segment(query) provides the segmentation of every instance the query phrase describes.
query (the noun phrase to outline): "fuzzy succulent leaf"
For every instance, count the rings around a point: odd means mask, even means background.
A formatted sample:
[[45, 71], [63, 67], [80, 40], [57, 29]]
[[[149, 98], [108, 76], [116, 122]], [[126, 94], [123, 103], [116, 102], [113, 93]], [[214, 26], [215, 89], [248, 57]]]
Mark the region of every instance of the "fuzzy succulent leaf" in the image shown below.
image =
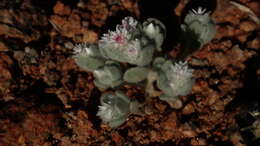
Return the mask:
[[94, 78], [95, 76], [94, 84], [98, 87], [102, 89], [105, 89], [111, 87], [113, 88], [119, 85], [123, 82], [122, 79], [123, 74], [119, 65], [115, 63], [110, 63], [112, 64], [106, 64], [102, 67], [95, 70], [94, 71]]
[[155, 43], [150, 39], [146, 36], [142, 34], [142, 29], [139, 23], [134, 18], [130, 17], [126, 17], [126, 18], [122, 20], [122, 24], [118, 25], [117, 26], [115, 31], [108, 31], [108, 33], [104, 34], [100, 41], [99, 42], [99, 46], [101, 54], [106, 58], [121, 62], [123, 62], [142, 66], [147, 65], [151, 62], [152, 58], [155, 48]]
[[86, 56], [76, 55], [78, 56], [74, 56], [74, 58], [78, 66], [88, 71], [93, 71], [100, 67], [104, 65], [104, 61], [96, 58]]
[[165, 63], [166, 59], [162, 57], [156, 57], [153, 62], [153, 66], [152, 64], [153, 68], [158, 69], [160, 69], [163, 64]]
[[105, 90], [110, 87], [111, 86], [109, 86], [105, 84], [104, 84], [98, 80], [96, 78], [93, 82], [95, 86], [99, 88], [101, 91], [104, 90]]
[[130, 107], [131, 102], [127, 96], [117, 91], [115, 94], [109, 93], [104, 94], [102, 95], [100, 100], [101, 104], [101, 106], [99, 106], [99, 110], [97, 114], [102, 120], [104, 123], [108, 123], [111, 128], [115, 128], [119, 126], [125, 122], [128, 116], [131, 112]]
[[74, 53], [74, 54], [79, 55], [87, 56], [96, 57], [101, 57], [101, 55], [99, 51], [98, 46], [97, 44], [91, 44], [84, 43], [76, 45], [73, 49]]
[[158, 88], [162, 90], [164, 94], [161, 97], [162, 100], [174, 100], [179, 96], [183, 96], [189, 94], [194, 83], [194, 80], [192, 76], [193, 70], [189, 68], [188, 67], [187, 62], [180, 62], [176, 63], [173, 65], [171, 61], [167, 61], [162, 65], [161, 70], [159, 73], [159, 78], [158, 76], [157, 84]]
[[72, 57], [75, 59], [77, 65], [84, 69], [88, 71], [93, 71], [102, 66], [105, 64], [105, 60], [102, 58], [100, 53], [96, 44], [79, 44], [74, 47], [74, 54], [76, 54]]
[[153, 18], [152, 18], [147, 19], [143, 24], [143, 31], [150, 39], [155, 41], [157, 51], [161, 51], [161, 46], [166, 36], [166, 28], [163, 23], [162, 23], [157, 19]]
[[135, 67], [128, 69], [124, 74], [124, 75], [123, 79], [127, 82], [132, 83], [137, 83], [146, 79], [147, 75], [149, 71], [149, 69], [144, 67]]
[[139, 66], [145, 66], [151, 63], [152, 59], [153, 59], [153, 55], [155, 51], [155, 47], [153, 43], [149, 41], [148, 40], [146, 37], [142, 37], [141, 40], [142, 44], [142, 48], [136, 60], [135, 64]]
[[172, 97], [174, 96], [170, 96], [166, 94], [161, 94], [159, 97], [159, 99], [167, 102], [171, 102], [176, 100], [177, 99], [179, 98], [176, 96]]
[[206, 12], [206, 9], [202, 9], [200, 6], [197, 11], [195, 10], [190, 11], [185, 17], [184, 22], [185, 23], [181, 25], [181, 28], [184, 34], [183, 35], [184, 39], [189, 39], [193, 41], [188, 41], [188, 43], [192, 46], [191, 42], [196, 45], [196, 40], [200, 44], [196, 46], [198, 46], [200, 47], [212, 40], [216, 32], [215, 28], [214, 23], [209, 14], [211, 12]]

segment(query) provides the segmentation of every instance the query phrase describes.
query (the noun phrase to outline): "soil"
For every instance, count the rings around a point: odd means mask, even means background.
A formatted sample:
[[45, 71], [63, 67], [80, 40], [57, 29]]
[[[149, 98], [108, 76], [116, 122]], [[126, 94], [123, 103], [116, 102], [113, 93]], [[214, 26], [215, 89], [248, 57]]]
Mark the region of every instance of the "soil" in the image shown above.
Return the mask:
[[[260, 98], [260, 25], [259, 21], [260, 15], [260, 0], [237, 0], [233, 1], [225, 0], [185, 0], [175, 1], [167, 0], [163, 1], [151, 0], [45, 0], [41, 1], [27, 0], [1, 0], [0, 5], [0, 126], [0, 146], [72, 146], [141, 145], [176, 145], [180, 146], [197, 145], [222, 146], [226, 145], [233, 146], [260, 145], [259, 126]], [[178, 58], [178, 53], [181, 48], [178, 42], [180, 34], [180, 25], [188, 11], [201, 6], [212, 12], [212, 17], [216, 25], [217, 32], [213, 40], [195, 52], [191, 53], [186, 59], [195, 71], [194, 76], [196, 82], [190, 95], [180, 97], [178, 108], [173, 108], [165, 102], [160, 100], [156, 97], [144, 102], [146, 114], [142, 115], [131, 115], [125, 123], [116, 129], [112, 129], [101, 121], [96, 115], [98, 108], [100, 95], [104, 92], [99, 90], [93, 85], [93, 74], [78, 67], [72, 57], [73, 48], [75, 44], [84, 42], [91, 43], [97, 42], [101, 35], [108, 30], [113, 28], [126, 16], [132, 16], [141, 21], [151, 17], [161, 20], [167, 28], [167, 36], [163, 45], [164, 53], [174, 58]], [[132, 85], [121, 87], [128, 96], [143, 101], [145, 94], [143, 89]]]

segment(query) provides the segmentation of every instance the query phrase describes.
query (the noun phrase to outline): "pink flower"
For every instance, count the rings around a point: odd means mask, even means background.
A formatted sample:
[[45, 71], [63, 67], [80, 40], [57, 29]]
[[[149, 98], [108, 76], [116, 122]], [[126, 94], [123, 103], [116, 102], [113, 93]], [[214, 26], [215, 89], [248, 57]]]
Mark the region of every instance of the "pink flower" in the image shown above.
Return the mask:
[[124, 45], [128, 43], [132, 37], [132, 34], [136, 29], [138, 22], [132, 17], [127, 17], [122, 20], [122, 24], [116, 26], [116, 30], [114, 31], [110, 31], [102, 36], [100, 41], [104, 43], [114, 43], [116, 45]]

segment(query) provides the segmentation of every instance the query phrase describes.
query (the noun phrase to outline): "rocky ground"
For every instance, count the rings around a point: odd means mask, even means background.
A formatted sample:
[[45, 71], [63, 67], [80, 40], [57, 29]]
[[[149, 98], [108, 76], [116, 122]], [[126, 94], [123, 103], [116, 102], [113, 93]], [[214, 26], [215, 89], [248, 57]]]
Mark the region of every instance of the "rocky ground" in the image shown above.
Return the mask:
[[[41, 1], [27, 0], [1, 0], [0, 5], [0, 125], [0, 146], [67, 146], [134, 145], [176, 145], [180, 146], [197, 145], [230, 145], [240, 146], [260, 144], [259, 134], [260, 120], [259, 116], [260, 108], [259, 98], [260, 80], [260, 58], [259, 54], [260, 48], [260, 0], [236, 0], [232, 1], [226, 0], [187, 0], [175, 1], [167, 0], [163, 1], [151, 0], [48, 0]], [[114, 27], [126, 16], [132, 16], [142, 21], [147, 18], [152, 17], [159, 19], [167, 26], [167, 37], [163, 45], [164, 53], [168, 54], [173, 58], [177, 58], [180, 46], [177, 40], [180, 34], [180, 25], [189, 10], [200, 6], [212, 11], [212, 17], [216, 24], [217, 33], [212, 41], [199, 50], [190, 55], [187, 59], [195, 72], [194, 76], [196, 81], [191, 94], [181, 97], [182, 105], [176, 109], [171, 108], [167, 103], [155, 98], [144, 102], [145, 115], [133, 115], [129, 117], [128, 121], [118, 128], [112, 129], [101, 121], [96, 115], [99, 103], [99, 98], [102, 93], [93, 84], [93, 75], [79, 68], [72, 58], [72, 49], [75, 44], [83, 42], [93, 43], [97, 41], [101, 34]], [[143, 89], [129, 85], [121, 88], [125, 93], [132, 98], [142, 101], [145, 95]]]

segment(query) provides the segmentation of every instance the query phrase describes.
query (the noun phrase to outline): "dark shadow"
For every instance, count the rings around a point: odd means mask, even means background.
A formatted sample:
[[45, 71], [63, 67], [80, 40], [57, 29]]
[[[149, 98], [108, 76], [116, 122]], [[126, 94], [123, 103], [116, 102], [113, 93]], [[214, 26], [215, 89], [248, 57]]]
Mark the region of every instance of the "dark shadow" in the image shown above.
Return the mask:
[[14, 9], [19, 9], [24, 0], [1, 0], [0, 5], [0, 9], [11, 9], [16, 10]]
[[221, 146], [234, 146], [232, 142], [229, 140], [221, 140], [224, 139], [218, 136], [213, 136], [207, 139], [207, 143], [208, 145]]
[[31, 7], [34, 7], [36, 11], [42, 13], [42, 14], [51, 15], [53, 12], [53, 8], [56, 3], [56, 1], [54, 0], [38, 0], [40, 1], [36, 0], [31, 0], [32, 5], [34, 5]]
[[169, 20], [170, 15], [172, 12], [172, 11], [177, 5], [180, 1], [176, 0], [177, 1], [169, 0], [164, 0], [160, 1], [156, 0], [143, 0], [139, 2], [139, 5], [141, 17], [142, 19], [146, 19], [152, 17], [159, 19], [158, 18], [166, 20]]
[[78, 8], [77, 7], [77, 3], [78, 5], [79, 0], [61, 0], [62, 3], [68, 6], [72, 9]]
[[39, 108], [40, 107], [44, 108], [44, 106], [50, 105], [54, 105], [60, 107], [57, 109], [61, 109], [63, 108], [63, 104], [59, 98], [58, 98], [56, 94], [50, 93], [45, 93], [45, 89], [49, 87], [48, 86], [42, 79], [35, 81], [31, 86], [27, 88], [28, 89], [24, 91], [21, 93], [25, 96], [23, 97], [31, 97], [33, 98], [24, 99], [28, 101], [28, 102], [31, 101], [34, 103], [34, 106]]
[[98, 107], [100, 104], [100, 95], [101, 97], [100, 91], [96, 88], [94, 88], [90, 97], [88, 101], [86, 106], [86, 110], [84, 111], [88, 112], [89, 117], [88, 117], [91, 122], [92, 122], [95, 129], [100, 129], [101, 119], [96, 115], [98, 111]]
[[191, 30], [187, 28], [188, 29], [184, 32], [183, 30], [182, 33], [180, 35], [179, 39], [181, 46], [180, 53], [179, 51], [178, 58], [176, 59], [180, 60], [183, 60], [196, 51], [201, 47], [201, 43], [198, 40], [198, 35], [197, 35]]
[[141, 20], [143, 21], [147, 19], [148, 18], [155, 18], [161, 21], [166, 27], [166, 38], [164, 41], [162, 48], [166, 51], [172, 50], [175, 45], [177, 44], [179, 35], [180, 34], [179, 21], [178, 17], [174, 14], [174, 9], [177, 5], [180, 2], [177, 0], [164, 0], [160, 1], [156, 0], [143, 0], [139, 2], [140, 16]]
[[1, 121], [3, 118], [3, 120], [7, 119], [17, 124], [20, 123], [21, 123], [25, 120], [26, 114], [25, 112], [21, 112], [19, 111], [13, 112], [9, 109], [9, 105], [10, 105], [13, 103], [9, 104], [5, 103], [5, 106], [1, 107], [1, 110], [5, 111], [0, 113], [0, 117]]
[[227, 110], [231, 110], [239, 106], [249, 110], [249, 111], [254, 110], [258, 107], [260, 110], [260, 98], [259, 100], [260, 94], [259, 90], [260, 84], [260, 78], [256, 73], [258, 68], [259, 70], [260, 66], [260, 55], [258, 54], [252, 58], [245, 62], [246, 69], [240, 74], [243, 75], [243, 88], [239, 89], [235, 99], [227, 106]]
[[[176, 144], [175, 142], [171, 140], [166, 140], [168, 141], [158, 142], [153, 142], [149, 143], [149, 146], [178, 146], [176, 145], [181, 146], [182, 146], [182, 144], [180, 145], [181, 144]], [[184, 143], [183, 145], [185, 145]]]
[[[39, 39], [30, 41], [31, 42], [27, 43], [27, 47], [28, 46], [32, 48], [38, 52], [38, 54], [40, 54], [42, 50], [46, 48], [48, 43], [51, 41], [49, 40], [51, 40], [49, 35], [42, 35]], [[45, 30], [46, 32], [46, 29]]]
[[116, 28], [116, 25], [121, 24], [121, 22], [125, 17], [130, 16], [131, 16], [131, 13], [130, 12], [125, 10], [120, 10], [122, 11], [118, 11], [115, 15], [108, 17], [105, 24], [107, 25], [103, 25], [103, 27], [101, 29], [101, 34], [106, 33], [107, 33], [108, 30], [113, 30], [113, 32]]
[[[259, 101], [260, 94], [259, 90], [260, 84], [260, 78], [256, 73], [257, 71], [260, 67], [260, 55], [258, 54], [252, 58], [245, 62], [246, 69], [240, 74], [243, 75], [243, 88], [239, 89], [236, 95], [233, 95], [237, 97], [235, 99], [227, 105], [225, 111], [232, 111], [239, 107], [241, 110], [240, 114], [236, 116], [236, 120], [239, 129], [245, 128], [252, 125], [256, 119], [257, 118], [248, 113], [254, 111], [259, 111], [260, 107], [260, 99]], [[255, 138], [253, 134], [250, 130], [244, 130], [246, 131], [241, 131], [241, 134], [244, 140], [247, 145], [255, 145], [255, 143], [259, 142], [259, 140], [253, 138]]]
[[10, 51], [8, 52], [11, 52], [19, 50], [23, 50], [24, 48], [28, 44], [24, 43], [24, 41], [18, 38], [13, 38], [9, 37], [7, 38], [3, 36], [1, 36], [0, 39], [0, 41], [4, 43], [7, 47], [8, 48], [10, 48]]
[[257, 139], [250, 143], [251, 144], [247, 146], [259, 146], [260, 144], [260, 138]]

